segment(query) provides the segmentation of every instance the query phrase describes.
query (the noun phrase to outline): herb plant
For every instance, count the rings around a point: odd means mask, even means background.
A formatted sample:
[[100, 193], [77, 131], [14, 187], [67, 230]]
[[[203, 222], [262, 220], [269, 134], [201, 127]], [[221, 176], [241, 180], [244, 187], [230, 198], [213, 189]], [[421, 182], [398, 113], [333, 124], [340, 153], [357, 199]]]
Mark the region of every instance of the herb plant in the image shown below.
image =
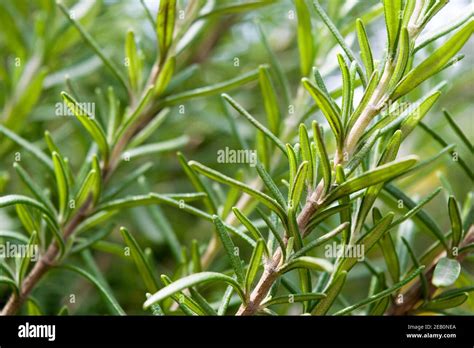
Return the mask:
[[[6, 256], [0, 259], [0, 299], [4, 299], [2, 314], [85, 314], [224, 315], [291, 314], [336, 315], [473, 314], [472, 257], [474, 238], [472, 195], [472, 145], [456, 114], [469, 113], [472, 88], [462, 92], [463, 46], [471, 45], [474, 26], [472, 9], [456, 20], [442, 17], [443, 26], [435, 33], [425, 30], [446, 6], [447, 0], [386, 0], [382, 2], [256, 1], [231, 2], [162, 0], [154, 4], [133, 5], [122, 3], [0, 1], [2, 65], [0, 143], [1, 160], [0, 241]], [[269, 38], [280, 25], [287, 26], [292, 38], [276, 49]], [[130, 31], [113, 15], [126, 16], [132, 10], [141, 14]], [[92, 301], [76, 274], [95, 286]], [[12, 258], [7, 254], [22, 247], [29, 252]], [[442, 95], [456, 96], [458, 108]], [[30, 29], [30, 13], [34, 13], [34, 29]], [[255, 53], [245, 41], [255, 41]], [[431, 152], [419, 144], [413, 139], [421, 139]], [[209, 142], [218, 142], [217, 154]]]

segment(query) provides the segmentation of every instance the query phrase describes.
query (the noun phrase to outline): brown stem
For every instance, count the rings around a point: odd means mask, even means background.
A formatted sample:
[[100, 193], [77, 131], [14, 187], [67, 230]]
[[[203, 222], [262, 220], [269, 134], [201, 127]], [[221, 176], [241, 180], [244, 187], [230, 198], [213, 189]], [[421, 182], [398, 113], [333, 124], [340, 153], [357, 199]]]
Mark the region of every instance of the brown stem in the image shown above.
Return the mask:
[[[267, 295], [271, 287], [279, 275], [278, 268], [282, 260], [282, 252], [280, 248], [278, 248], [270, 261], [265, 264], [264, 271], [259, 281], [252, 292], [248, 301], [241, 305], [236, 315], [252, 315], [259, 310], [260, 305]], [[304, 236], [306, 232], [306, 227], [311, 217], [318, 208], [318, 203], [323, 193], [323, 184], [320, 182], [314, 192], [310, 196], [297, 218], [297, 222], [300, 233]], [[285, 237], [283, 241], [286, 247], [289, 239]]]
[[[24, 280], [21, 286], [19, 293], [13, 293], [0, 313], [0, 315], [12, 315], [16, 313], [27, 298], [34, 287], [48, 270], [55, 264], [59, 251], [57, 244], [53, 241], [49, 246], [45, 254], [43, 254]], [[87, 216], [88, 211], [92, 205], [92, 200], [90, 197], [80, 209], [78, 212], [65, 227], [63, 237], [65, 241], [71, 236], [77, 227]]]

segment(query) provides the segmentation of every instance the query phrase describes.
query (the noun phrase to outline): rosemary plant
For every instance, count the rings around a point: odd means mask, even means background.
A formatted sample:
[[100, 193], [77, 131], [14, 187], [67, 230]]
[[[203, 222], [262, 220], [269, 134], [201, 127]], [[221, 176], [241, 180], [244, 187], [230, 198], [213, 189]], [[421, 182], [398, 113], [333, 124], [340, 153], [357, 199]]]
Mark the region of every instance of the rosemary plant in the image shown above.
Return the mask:
[[[8, 255], [0, 259], [0, 299], [5, 298], [2, 315], [66, 313], [75, 309], [76, 296], [82, 298], [82, 290], [74, 290], [68, 270], [92, 282], [110, 314], [254, 315], [308, 314], [317, 315], [390, 315], [472, 313], [472, 254], [474, 243], [471, 166], [473, 146], [452, 112], [436, 110], [456, 81], [441, 81], [464, 56], [460, 52], [472, 36], [474, 25], [472, 9], [457, 20], [442, 17], [443, 27], [433, 34], [426, 29], [446, 4], [445, 0], [387, 0], [377, 4], [334, 1], [324, 4], [302, 0], [225, 2], [160, 0], [155, 10], [143, 1], [136, 30], [126, 30], [109, 16], [114, 11], [127, 12], [130, 5], [41, 1], [36, 3], [0, 1], [0, 19], [6, 24], [0, 36], [7, 38], [1, 45], [19, 63], [17, 69], [1, 65], [2, 87], [1, 150], [3, 155], [0, 207], [11, 207], [1, 216], [0, 241]], [[272, 46], [264, 15], [284, 15], [294, 36], [286, 49], [300, 58], [297, 66]], [[426, 194], [426, 177], [444, 159], [465, 183], [463, 193], [455, 195], [454, 181], [439, 173], [441, 186]], [[250, 29], [256, 35], [264, 60], [247, 55], [245, 62], [232, 54]], [[47, 117], [26, 128], [26, 120], [50, 102], [39, 96], [52, 93], [56, 116], [72, 115], [59, 121]], [[456, 136], [452, 142], [424, 121], [427, 116], [444, 121]], [[113, 39], [123, 47], [105, 47], [93, 26], [114, 28]], [[79, 47], [95, 54], [68, 70], [62, 60], [70, 55], [85, 58]], [[226, 134], [221, 137], [217, 157], [203, 140], [224, 129]], [[417, 136], [440, 151], [434, 154], [420, 153], [412, 143]], [[191, 84], [210, 64], [214, 84]], [[38, 14], [31, 40], [25, 40], [29, 10]], [[121, 271], [134, 275], [137, 269], [142, 282], [119, 281]], [[231, 60], [234, 70], [216, 70], [218, 59]], [[67, 282], [66, 291], [48, 289], [50, 282]], [[27, 253], [8, 258], [12, 246]], [[244, 106], [250, 98], [257, 113]], [[93, 77], [97, 68], [106, 84]], [[434, 211], [431, 202], [436, 200], [442, 207]], [[378, 35], [383, 23], [387, 38]], [[79, 313], [96, 313], [93, 306]], [[64, 71], [70, 74], [63, 86]], [[33, 141], [43, 132], [44, 140]]]

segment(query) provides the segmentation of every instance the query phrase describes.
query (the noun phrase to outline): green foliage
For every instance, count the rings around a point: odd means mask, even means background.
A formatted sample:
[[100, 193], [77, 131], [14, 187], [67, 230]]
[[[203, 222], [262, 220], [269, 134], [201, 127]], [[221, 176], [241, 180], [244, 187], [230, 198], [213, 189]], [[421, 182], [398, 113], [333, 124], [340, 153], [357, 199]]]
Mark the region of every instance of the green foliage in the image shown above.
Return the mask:
[[[474, 236], [472, 198], [472, 145], [469, 132], [472, 58], [467, 50], [473, 31], [472, 12], [452, 22], [447, 1], [384, 1], [372, 7], [369, 2], [348, 2], [343, 7], [329, 1], [269, 1], [217, 2], [161, 0], [157, 9], [123, 2], [60, 3], [0, 1], [0, 50], [2, 57], [0, 65], [0, 243], [11, 242], [39, 252], [37, 260], [32, 254], [0, 259], [0, 299], [11, 297], [1, 314], [80, 314], [229, 315], [286, 314], [339, 315], [473, 314], [471, 273]], [[94, 284], [94, 294], [80, 300], [81, 308], [63, 307], [57, 294], [75, 289], [74, 272]], [[444, 25], [432, 34], [424, 29], [438, 12]], [[56, 272], [45, 287], [44, 275]], [[401, 305], [394, 300], [400, 294], [407, 298]], [[138, 15], [128, 16], [129, 7]]]

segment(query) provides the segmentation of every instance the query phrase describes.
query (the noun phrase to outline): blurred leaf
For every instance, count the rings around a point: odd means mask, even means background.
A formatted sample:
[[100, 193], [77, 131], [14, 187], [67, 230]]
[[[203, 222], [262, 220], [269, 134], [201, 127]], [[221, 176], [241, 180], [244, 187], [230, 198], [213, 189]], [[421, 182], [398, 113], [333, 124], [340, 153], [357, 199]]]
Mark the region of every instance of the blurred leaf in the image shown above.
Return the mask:
[[50, 158], [34, 145], [2, 125], [0, 123], [0, 132], [10, 139], [18, 144], [35, 157], [48, 168], [53, 172], [53, 164]]
[[270, 131], [278, 136], [280, 129], [280, 125], [281, 119], [280, 111], [278, 107], [277, 96], [275, 89], [272, 83], [270, 75], [268, 66], [262, 65], [259, 68], [259, 81], [267, 117], [267, 122], [269, 126]]
[[294, 258], [286, 264], [282, 266], [282, 268], [278, 271], [283, 274], [297, 268], [313, 269], [318, 271], [332, 273], [334, 268], [332, 263], [324, 259], [307, 256], [303, 256]]
[[172, 42], [173, 38], [174, 28], [175, 24], [176, 0], [161, 0], [159, 6], [158, 13], [156, 22], [158, 27], [156, 29], [157, 33], [157, 37], [159, 45], [159, 49], [162, 61], [164, 61], [168, 50]]
[[108, 67], [112, 73], [122, 85], [126, 90], [127, 84], [122, 74], [114, 62], [109, 59], [94, 39], [90, 34], [86, 32], [82, 25], [70, 14], [68, 9], [61, 3], [57, 1], [57, 5], [64, 14], [69, 21], [74, 25], [79, 32], [86, 43], [92, 48], [99, 58], [103, 61], [104, 65]]
[[145, 310], [153, 304], [159, 302], [176, 293], [184, 289], [200, 284], [217, 281], [222, 281], [227, 283], [233, 287], [243, 301], [245, 298], [244, 293], [239, 284], [232, 278], [223, 274], [212, 272], [201, 272], [184, 277], [172, 283], [151, 296], [147, 299], [143, 306]]
[[461, 214], [460, 213], [458, 204], [454, 195], [449, 197], [448, 207], [451, 224], [452, 238], [452, 248], [458, 247], [463, 235]]
[[22, 180], [27, 186], [36, 198], [54, 215], [55, 213], [55, 209], [48, 197], [44, 193], [42, 189], [35, 183], [31, 177], [21, 166], [18, 162], [14, 162], [13, 166]]
[[311, 27], [311, 21], [310, 12], [304, 0], [294, 0], [297, 16], [298, 21], [297, 30], [297, 38], [299, 51], [300, 61], [300, 68], [302, 76], [307, 76], [310, 72], [313, 62], [314, 52], [315, 50], [313, 46], [313, 37]]
[[45, 206], [41, 203], [29, 197], [21, 195], [13, 194], [12, 195], [8, 195], [6, 196], [0, 197], [0, 208], [17, 204], [22, 204], [30, 206], [35, 208], [39, 210], [54, 219], [55, 221], [54, 214], [48, 210], [46, 206]]
[[58, 203], [59, 209], [59, 214], [61, 219], [65, 218], [67, 213], [69, 198], [69, 188], [66, 176], [66, 171], [64, 163], [62, 159], [57, 152], [53, 152], [52, 156], [53, 160], [56, 181], [59, 201]]
[[[314, 8], [325, 24], [345, 53], [351, 62], [356, 60], [355, 55], [349, 47], [345, 42], [343, 37], [336, 27], [317, 0], [314, 0], [313, 3]], [[366, 81], [363, 73], [360, 67], [358, 65], [357, 71], [364, 86]]]
[[236, 14], [249, 11], [263, 7], [273, 3], [275, 0], [263, 0], [261, 1], [249, 1], [245, 3], [226, 4], [226, 5], [219, 6], [209, 11], [199, 15], [195, 20], [196, 21], [204, 19], [208, 19], [209, 17], [229, 15]]
[[[23, 285], [23, 280], [25, 279], [29, 267], [33, 257], [34, 252], [38, 258], [39, 257], [39, 253], [38, 236], [37, 231], [33, 231], [27, 244], [28, 251], [25, 255], [21, 260], [20, 266], [18, 270], [18, 283], [21, 288]], [[32, 251], [36, 248], [36, 252]], [[37, 259], [32, 261], [38, 261]]]
[[415, 271], [405, 278], [405, 279], [389, 288], [365, 299], [351, 306], [345, 308], [335, 313], [334, 315], [344, 315], [349, 313], [356, 309], [376, 301], [387, 296], [396, 291], [412, 280], [422, 272], [425, 267], [421, 266]]
[[283, 210], [274, 199], [259, 191], [243, 183], [226, 176], [217, 171], [207, 167], [199, 163], [194, 161], [189, 161], [189, 166], [204, 175], [214, 180], [240, 189], [244, 192], [254, 197], [269, 208], [277, 213], [284, 223], [285, 219], [285, 213]]
[[106, 290], [106, 289], [96, 277], [81, 268], [77, 267], [73, 265], [68, 264], [66, 265], [59, 266], [60, 268], [72, 271], [81, 275], [92, 283], [99, 291], [103, 297], [110, 305], [113, 310], [112, 314], [117, 315], [126, 315], [126, 314], [117, 301], [113, 295], [113, 294]]
[[[413, 267], [419, 268], [420, 267], [420, 263], [414, 252], [411, 247], [409, 242], [403, 237], [401, 237], [401, 239], [406, 248], [411, 259], [413, 264]], [[428, 282], [427, 278], [423, 272], [421, 272], [420, 275], [420, 279], [421, 289], [423, 296], [424, 299], [427, 299], [429, 295]]]
[[268, 129], [257, 120], [251, 115], [239, 104], [236, 101], [226, 94], [222, 94], [222, 96], [230, 105], [250, 122], [254, 126], [260, 131], [279, 148], [280, 148], [283, 153], [286, 154], [285, 145]]
[[447, 110], [443, 109], [443, 113], [449, 124], [453, 130], [457, 135], [460, 139], [471, 152], [474, 152], [474, 147], [469, 140], [462, 130], [454, 120], [450, 114]]
[[320, 300], [315, 307], [312, 312], [313, 315], [325, 315], [334, 302], [341, 291], [346, 279], [347, 273], [346, 271], [343, 271], [337, 274], [333, 280], [325, 290], [324, 293], [326, 297]]
[[451, 285], [456, 281], [460, 274], [461, 270], [461, 266], [457, 260], [448, 258], [443, 256], [437, 263], [434, 271], [432, 280], [431, 281], [434, 286], [439, 287], [447, 287]]
[[212, 85], [191, 90], [179, 93], [166, 97], [163, 101], [163, 106], [175, 105], [183, 102], [190, 99], [212, 95], [224, 92], [233, 89], [242, 85], [253, 81], [257, 79], [259, 75], [259, 71], [256, 69], [224, 82], [218, 83]]
[[125, 57], [127, 61], [127, 67], [130, 84], [133, 91], [137, 91], [140, 82], [141, 72], [139, 69], [139, 65], [137, 54], [137, 49], [135, 41], [135, 35], [133, 31], [129, 30], [126, 35], [125, 50]]
[[134, 159], [138, 157], [153, 154], [157, 154], [168, 151], [172, 151], [183, 147], [188, 144], [190, 138], [186, 135], [183, 135], [176, 138], [155, 143], [143, 145], [126, 151], [123, 155], [130, 159]]
[[303, 294], [291, 294], [284, 296], [274, 297], [267, 301], [263, 303], [262, 302], [262, 306], [269, 307], [267, 306], [282, 304], [290, 304], [296, 302], [301, 302], [313, 300], [318, 300], [326, 297], [326, 295], [322, 293], [305, 293]]
[[442, 297], [443, 298], [436, 298], [424, 304], [421, 308], [428, 311], [438, 311], [457, 307], [461, 305], [469, 298], [469, 294], [466, 292], [460, 294]]

